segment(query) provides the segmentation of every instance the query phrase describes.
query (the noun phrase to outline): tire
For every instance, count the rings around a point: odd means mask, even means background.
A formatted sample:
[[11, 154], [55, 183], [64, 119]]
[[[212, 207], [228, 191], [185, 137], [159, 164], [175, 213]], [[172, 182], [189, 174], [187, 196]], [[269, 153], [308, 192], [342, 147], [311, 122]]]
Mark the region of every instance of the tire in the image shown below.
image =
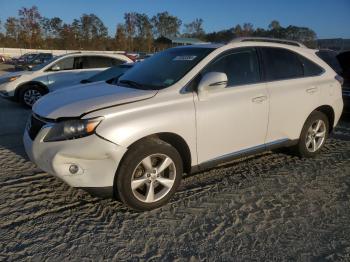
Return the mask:
[[42, 87], [33, 85], [34, 86], [26, 86], [22, 88], [21, 89], [19, 92], [19, 100], [22, 105], [28, 108], [32, 108], [33, 104], [40, 98], [48, 92], [43, 88]]
[[[148, 139], [138, 143], [130, 148], [121, 163], [115, 178], [114, 185], [115, 193], [123, 203], [134, 210], [141, 211], [151, 210], [160, 207], [167, 203], [176, 191], [181, 182], [183, 171], [183, 166], [181, 157], [177, 150], [169, 144], [159, 139]], [[157, 172], [156, 169], [162, 169], [162, 163], [163, 167], [168, 166], [161, 172]]]
[[298, 143], [293, 149], [292, 147], [292, 152], [296, 154], [301, 157], [310, 158], [316, 156], [320, 151], [324, 145], [327, 138], [329, 134], [329, 121], [327, 117], [324, 113], [318, 111], [314, 111], [308, 118], [305, 123], [302, 130]]

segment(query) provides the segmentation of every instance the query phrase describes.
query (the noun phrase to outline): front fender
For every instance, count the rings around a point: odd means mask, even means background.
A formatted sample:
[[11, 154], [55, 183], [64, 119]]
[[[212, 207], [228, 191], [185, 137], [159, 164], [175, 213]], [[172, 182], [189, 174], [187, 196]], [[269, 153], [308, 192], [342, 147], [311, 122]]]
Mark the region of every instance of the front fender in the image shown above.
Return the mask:
[[196, 128], [195, 111], [192, 92], [185, 94], [176, 94], [175, 98], [166, 94], [160, 94], [150, 99], [129, 104], [123, 105], [108, 109], [104, 109], [87, 115], [83, 118], [102, 116], [106, 117], [97, 128], [96, 133], [102, 137], [114, 143], [124, 147], [128, 147], [137, 141], [145, 137], [159, 133], [172, 133], [182, 137], [189, 147], [191, 152], [191, 157], [192, 161], [197, 161], [196, 150]]

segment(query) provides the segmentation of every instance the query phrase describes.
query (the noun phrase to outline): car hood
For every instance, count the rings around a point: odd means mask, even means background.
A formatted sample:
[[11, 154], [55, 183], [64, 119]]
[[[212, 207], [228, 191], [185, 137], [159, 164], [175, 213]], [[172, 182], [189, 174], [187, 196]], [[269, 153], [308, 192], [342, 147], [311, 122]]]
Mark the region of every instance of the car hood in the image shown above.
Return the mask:
[[141, 90], [108, 84], [104, 82], [97, 82], [95, 83], [79, 85], [57, 91], [44, 96], [35, 103], [33, 107], [33, 112], [42, 117], [50, 119], [55, 119], [63, 117], [78, 117], [86, 113], [97, 110], [122, 104], [129, 103], [151, 98], [156, 95], [157, 91], [153, 90]]

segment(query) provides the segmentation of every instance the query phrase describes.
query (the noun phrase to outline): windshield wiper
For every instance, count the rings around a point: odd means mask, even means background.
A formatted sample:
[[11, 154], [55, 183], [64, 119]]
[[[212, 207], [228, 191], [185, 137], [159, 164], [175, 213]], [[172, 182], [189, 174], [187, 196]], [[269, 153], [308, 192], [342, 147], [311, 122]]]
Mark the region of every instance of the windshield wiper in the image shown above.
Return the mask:
[[142, 90], [143, 86], [143, 85], [135, 81], [129, 80], [121, 80], [117, 83], [125, 84], [132, 87], [141, 88]]

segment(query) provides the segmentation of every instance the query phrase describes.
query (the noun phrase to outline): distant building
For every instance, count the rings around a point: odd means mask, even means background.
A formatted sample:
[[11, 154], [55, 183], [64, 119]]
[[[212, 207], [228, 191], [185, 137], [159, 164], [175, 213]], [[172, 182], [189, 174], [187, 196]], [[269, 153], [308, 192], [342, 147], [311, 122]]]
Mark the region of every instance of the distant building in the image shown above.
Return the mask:
[[174, 37], [167, 37], [161, 36], [155, 40], [155, 45], [156, 45], [158, 50], [159, 50], [171, 47], [189, 45], [200, 44], [204, 44], [208, 42], [206, 42], [196, 38], [192, 38]]
[[333, 39], [321, 39], [317, 40], [317, 47], [320, 49], [329, 49], [337, 51], [349, 51], [350, 49], [350, 39], [335, 38]]

